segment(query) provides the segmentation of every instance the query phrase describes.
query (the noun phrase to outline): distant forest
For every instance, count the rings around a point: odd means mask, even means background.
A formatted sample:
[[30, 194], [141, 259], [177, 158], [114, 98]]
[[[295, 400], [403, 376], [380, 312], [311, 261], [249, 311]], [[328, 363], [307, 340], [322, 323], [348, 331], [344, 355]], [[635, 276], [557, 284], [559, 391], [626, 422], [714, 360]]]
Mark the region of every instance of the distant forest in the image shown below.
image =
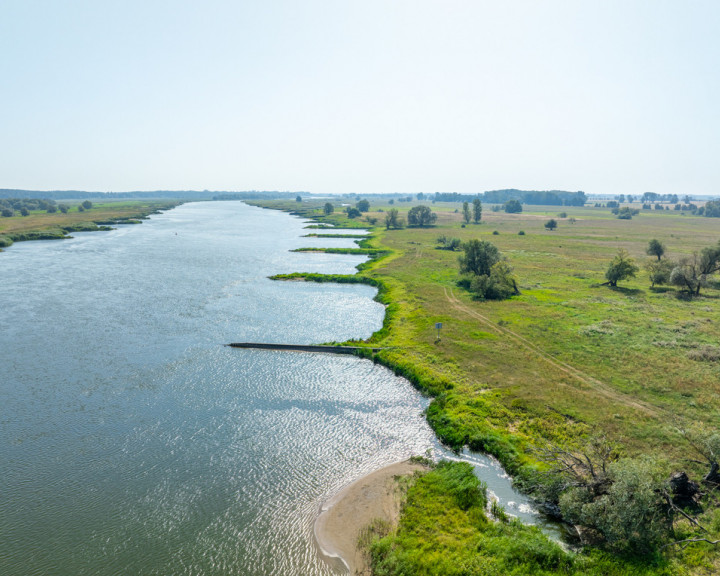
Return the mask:
[[[166, 190], [146, 191], [112, 192], [93, 192], [73, 190], [40, 191], [11, 189], [0, 189], [0, 198], [13, 198], [17, 199], [26, 198], [61, 200], [72, 199], [135, 199], [162, 198], [188, 200], [213, 200], [265, 198], [295, 198], [298, 192], [263, 191], [243, 191], [239, 192], [221, 191], [170, 191]], [[306, 194], [304, 191], [299, 194]]]
[[505, 189], [499, 190], [487, 191], [481, 194], [472, 195], [455, 193], [444, 193], [436, 192], [434, 196], [430, 195], [424, 195], [429, 199], [442, 202], [471, 202], [474, 198], [478, 198], [487, 203], [502, 204], [510, 200], [517, 200], [524, 204], [537, 205], [582, 206], [588, 201], [586, 195], [583, 191], [572, 192], [559, 190], [541, 191], [525, 191], [517, 189]]

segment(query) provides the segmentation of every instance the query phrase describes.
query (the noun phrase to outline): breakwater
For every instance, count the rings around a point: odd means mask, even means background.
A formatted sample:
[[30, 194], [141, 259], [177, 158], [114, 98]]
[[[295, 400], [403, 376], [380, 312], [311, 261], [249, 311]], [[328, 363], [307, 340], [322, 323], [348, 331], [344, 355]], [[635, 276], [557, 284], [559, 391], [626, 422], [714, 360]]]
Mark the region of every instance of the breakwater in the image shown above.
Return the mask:
[[306, 345], [284, 344], [260, 343], [243, 342], [241, 343], [232, 343], [225, 345], [230, 347], [271, 350], [293, 351], [304, 352], [317, 352], [337, 354], [357, 354], [360, 350], [376, 353], [383, 348], [372, 348], [364, 346], [342, 346], [320, 345]]

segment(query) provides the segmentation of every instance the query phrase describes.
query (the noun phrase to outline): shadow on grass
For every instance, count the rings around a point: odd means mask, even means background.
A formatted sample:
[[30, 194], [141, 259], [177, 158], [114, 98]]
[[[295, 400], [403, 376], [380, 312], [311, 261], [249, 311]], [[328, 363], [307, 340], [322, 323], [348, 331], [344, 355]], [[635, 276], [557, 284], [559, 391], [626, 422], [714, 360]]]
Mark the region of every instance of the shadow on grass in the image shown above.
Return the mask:
[[650, 292], [660, 294], [670, 292], [675, 292], [675, 289], [671, 287], [663, 286], [655, 286], [649, 288]]
[[635, 296], [645, 294], [645, 290], [634, 288], [629, 288], [618, 286], [608, 286], [607, 288], [615, 292], [623, 294], [629, 296]]

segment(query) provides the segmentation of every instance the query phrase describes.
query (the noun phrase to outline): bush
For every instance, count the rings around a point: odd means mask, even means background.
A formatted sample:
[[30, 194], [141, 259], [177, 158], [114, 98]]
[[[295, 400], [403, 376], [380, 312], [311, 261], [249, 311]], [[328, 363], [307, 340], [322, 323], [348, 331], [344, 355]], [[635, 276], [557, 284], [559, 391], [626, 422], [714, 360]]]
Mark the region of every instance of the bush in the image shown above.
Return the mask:
[[522, 236], [525, 235], [525, 231], [524, 230], [520, 230], [518, 233], [518, 235]]
[[13, 240], [9, 237], [0, 235], [0, 248], [3, 248], [11, 246], [13, 244]]
[[656, 285], [669, 285], [672, 272], [675, 266], [674, 263], [666, 259], [660, 260], [651, 260], [645, 265], [648, 272], [652, 288]]
[[499, 235], [499, 231], [495, 230], [491, 233], [494, 235]]

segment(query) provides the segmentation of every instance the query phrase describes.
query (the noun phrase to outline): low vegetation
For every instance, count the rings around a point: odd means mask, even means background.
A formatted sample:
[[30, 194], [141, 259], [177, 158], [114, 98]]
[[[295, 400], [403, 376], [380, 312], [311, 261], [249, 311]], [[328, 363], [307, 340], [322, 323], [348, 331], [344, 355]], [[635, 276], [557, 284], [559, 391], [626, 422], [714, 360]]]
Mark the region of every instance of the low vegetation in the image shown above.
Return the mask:
[[0, 218], [0, 248], [9, 246], [13, 242], [36, 240], [64, 239], [72, 232], [110, 230], [112, 225], [119, 224], [138, 223], [151, 214], [177, 206], [181, 202], [168, 200], [158, 201], [137, 200], [94, 203], [89, 200], [75, 203], [57, 204], [54, 200], [28, 199], [11, 199], [0, 199], [0, 203], [11, 206], [13, 214]]
[[[384, 350], [367, 356], [381, 362], [433, 397], [426, 416], [442, 442], [455, 449], [466, 447], [496, 455], [521, 489], [535, 496], [539, 506], [567, 522], [582, 549], [576, 553], [562, 552], [537, 531], [514, 522], [491, 521], [479, 505], [464, 510], [451, 498], [449, 489], [431, 490], [438, 477], [418, 481], [408, 493], [408, 502], [398, 530], [381, 539], [374, 550], [376, 574], [426, 573], [471, 574], [708, 574], [720, 571], [720, 509], [717, 504], [718, 469], [712, 439], [717, 436], [717, 415], [720, 410], [720, 286], [718, 282], [719, 236], [711, 218], [696, 218], [675, 210], [648, 210], [632, 222], [616, 218], [606, 208], [563, 207], [574, 224], [546, 233], [549, 210], [525, 205], [521, 214], [490, 210], [481, 226], [467, 226], [465, 212], [439, 202], [432, 205], [437, 218], [432, 228], [375, 228], [367, 246], [391, 252], [365, 265], [356, 280], [376, 285], [388, 310], [384, 326], [368, 343]], [[466, 260], [465, 247], [485, 242], [493, 245], [511, 268], [519, 293], [505, 299], [482, 299], [457, 284], [463, 279], [457, 251], [435, 249], [438, 235], [459, 239]], [[686, 271], [692, 286], [670, 280], [675, 270]], [[323, 219], [321, 203], [302, 214]], [[653, 238], [663, 246], [663, 254], [647, 253]], [[579, 464], [589, 457], [598, 478]], [[375, 203], [376, 217], [389, 209], [388, 204]], [[433, 325], [443, 322], [442, 338], [437, 340]], [[406, 216], [413, 203], [408, 200], [397, 216]], [[606, 275], [613, 266], [614, 287]], [[662, 271], [652, 267], [667, 260]], [[610, 448], [593, 452], [594, 445]]]

